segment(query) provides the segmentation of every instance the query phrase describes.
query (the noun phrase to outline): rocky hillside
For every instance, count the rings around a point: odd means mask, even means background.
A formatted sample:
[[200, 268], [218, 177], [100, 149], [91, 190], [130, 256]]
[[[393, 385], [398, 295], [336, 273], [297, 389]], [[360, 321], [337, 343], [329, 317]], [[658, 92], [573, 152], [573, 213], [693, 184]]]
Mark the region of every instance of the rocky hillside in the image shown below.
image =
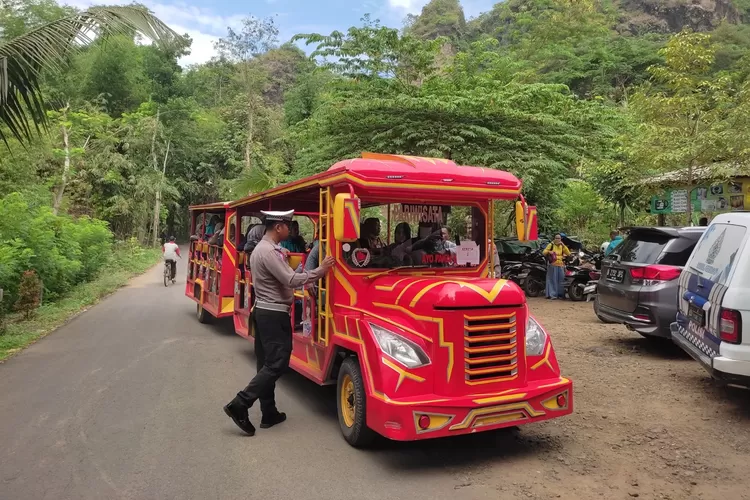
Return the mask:
[[686, 26], [696, 31], [709, 31], [715, 29], [724, 21], [735, 24], [742, 22], [743, 18], [747, 18], [750, 2], [738, 0], [620, 0], [619, 5], [621, 13], [621, 29], [635, 33], [653, 32], [668, 33], [680, 32]]
[[[725, 22], [733, 24], [750, 23], [750, 0], [582, 0], [590, 2], [595, 9], [610, 16], [613, 22], [611, 27], [624, 34], [642, 35], [649, 33], [665, 34], [678, 32], [685, 28], [690, 28], [696, 31], [712, 31]], [[495, 36], [502, 40], [507, 32], [524, 31], [523, 23], [519, 19], [559, 7], [559, 2], [567, 0], [507, 0], [496, 4], [492, 9], [467, 23], [459, 0], [432, 0], [423, 9], [419, 16], [412, 16], [408, 23], [408, 31], [422, 38], [435, 38], [439, 36], [446, 36], [456, 41], [460, 39], [474, 39], [487, 34]]]

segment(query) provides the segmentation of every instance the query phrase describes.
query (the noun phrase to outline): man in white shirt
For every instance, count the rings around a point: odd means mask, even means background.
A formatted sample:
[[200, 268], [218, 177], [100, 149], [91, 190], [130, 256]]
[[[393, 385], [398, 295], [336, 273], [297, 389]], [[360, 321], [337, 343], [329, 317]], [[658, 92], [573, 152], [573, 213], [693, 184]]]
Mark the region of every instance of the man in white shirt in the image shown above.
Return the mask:
[[175, 237], [171, 236], [168, 242], [164, 244], [163, 249], [163, 258], [165, 262], [170, 262], [171, 272], [171, 279], [174, 283], [176, 275], [176, 267], [177, 257], [182, 258], [181, 257], [178, 245], [175, 242]]

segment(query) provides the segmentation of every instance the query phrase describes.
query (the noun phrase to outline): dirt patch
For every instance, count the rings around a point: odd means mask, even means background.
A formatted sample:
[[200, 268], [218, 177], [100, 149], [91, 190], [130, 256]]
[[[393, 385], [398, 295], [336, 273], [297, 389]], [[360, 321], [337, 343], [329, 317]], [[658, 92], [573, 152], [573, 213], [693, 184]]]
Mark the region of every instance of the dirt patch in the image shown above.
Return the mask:
[[[518, 436], [529, 448], [538, 448], [538, 453], [528, 453], [520, 460], [495, 469], [479, 473], [482, 484], [495, 486], [502, 497], [547, 499], [551, 498], [730, 499], [750, 498], [746, 468], [750, 446], [750, 392], [718, 387], [699, 366], [671, 343], [648, 340], [618, 325], [602, 324], [593, 313], [591, 303], [553, 302], [533, 298], [530, 303], [531, 311], [550, 333], [564, 374], [574, 380], [575, 412], [571, 416], [537, 425], [522, 426]], [[497, 482], [497, 473], [514, 477], [512, 481]], [[555, 442], [553, 447], [542, 444]]]

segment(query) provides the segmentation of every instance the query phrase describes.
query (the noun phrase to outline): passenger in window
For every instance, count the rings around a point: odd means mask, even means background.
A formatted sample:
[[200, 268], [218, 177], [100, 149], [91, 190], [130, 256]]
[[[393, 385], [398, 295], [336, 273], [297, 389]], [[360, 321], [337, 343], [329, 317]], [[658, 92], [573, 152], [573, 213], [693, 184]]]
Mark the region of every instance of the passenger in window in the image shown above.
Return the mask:
[[455, 255], [457, 246], [454, 242], [450, 240], [450, 233], [447, 227], [443, 226], [441, 229], [441, 243], [438, 252], [444, 254], [448, 253]]
[[281, 242], [280, 246], [292, 253], [305, 253], [305, 243], [304, 239], [300, 234], [299, 224], [298, 221], [291, 221], [289, 228], [289, 237], [285, 240]]
[[361, 237], [359, 241], [360, 248], [366, 248], [372, 250], [377, 250], [385, 247], [380, 237], [381, 225], [379, 218], [368, 218], [362, 223], [361, 230]]
[[217, 222], [214, 228], [214, 232], [212, 236], [208, 240], [209, 245], [219, 245], [219, 241], [220, 239], [223, 245], [224, 230], [224, 226], [223, 222]]
[[263, 238], [265, 231], [265, 226], [262, 224], [257, 224], [249, 228], [246, 238], [246, 242], [243, 248], [244, 251], [247, 255], [248, 258], [252, 252], [257, 245]]

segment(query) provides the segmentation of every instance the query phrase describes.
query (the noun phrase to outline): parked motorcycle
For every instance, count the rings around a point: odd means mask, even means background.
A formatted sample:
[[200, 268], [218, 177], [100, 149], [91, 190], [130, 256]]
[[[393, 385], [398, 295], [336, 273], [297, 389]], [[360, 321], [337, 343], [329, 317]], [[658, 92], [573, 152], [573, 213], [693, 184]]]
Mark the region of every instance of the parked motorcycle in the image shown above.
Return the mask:
[[594, 298], [596, 294], [598, 282], [601, 276], [601, 271], [597, 270], [598, 271], [591, 271], [589, 274], [591, 280], [585, 285], [583, 293], [586, 300], [588, 302]]
[[537, 251], [530, 254], [529, 259], [522, 264], [522, 270], [518, 276], [519, 281], [519, 285], [525, 292], [528, 297], [537, 297], [541, 295], [545, 289], [547, 266], [546, 260], [541, 251]]

